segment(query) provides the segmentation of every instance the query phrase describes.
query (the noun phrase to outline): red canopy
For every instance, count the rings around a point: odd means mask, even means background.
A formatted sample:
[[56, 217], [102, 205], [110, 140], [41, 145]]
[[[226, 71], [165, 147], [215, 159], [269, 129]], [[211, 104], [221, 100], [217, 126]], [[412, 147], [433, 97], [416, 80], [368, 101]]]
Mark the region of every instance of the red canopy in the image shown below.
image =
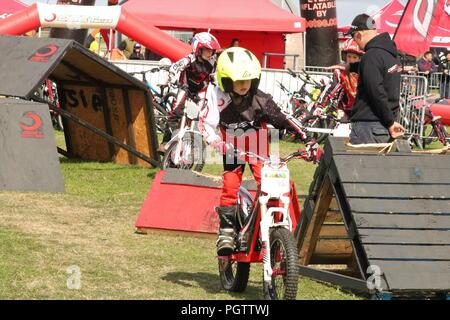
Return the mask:
[[18, 0], [1, 0], [0, 3], [0, 19], [3, 19], [7, 17], [12, 14], [13, 14], [22, 9], [27, 7], [29, 6], [25, 4]]
[[[233, 38], [238, 38], [241, 46], [247, 48], [257, 56], [261, 63], [264, 61], [264, 53], [285, 53], [284, 33], [300, 33], [306, 30], [305, 20], [281, 8], [268, 0], [236, 0], [216, 1], [212, 2], [207, 0], [130, 0], [123, 5], [129, 13], [160, 28], [173, 30], [182, 29], [197, 32], [211, 29], [211, 33], [215, 35], [222, 47], [227, 47]], [[283, 68], [283, 57], [277, 56], [268, 56], [266, 67], [273, 68]]]
[[212, 2], [207, 0], [131, 0], [122, 5], [132, 14], [147, 21], [153, 25], [161, 28], [174, 29], [205, 29], [258, 31], [292, 33], [304, 32], [306, 27], [305, 20], [281, 8], [268, 0], [236, 0], [216, 1]]

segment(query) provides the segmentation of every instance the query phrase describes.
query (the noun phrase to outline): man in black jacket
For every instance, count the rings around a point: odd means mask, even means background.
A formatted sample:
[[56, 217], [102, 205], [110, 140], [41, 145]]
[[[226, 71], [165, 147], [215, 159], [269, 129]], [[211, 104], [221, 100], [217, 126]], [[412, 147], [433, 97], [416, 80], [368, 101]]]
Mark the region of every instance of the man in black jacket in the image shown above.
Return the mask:
[[385, 143], [402, 136], [405, 130], [396, 120], [399, 111], [400, 81], [401, 64], [397, 56], [398, 52], [395, 44], [391, 39], [388, 33], [377, 34], [375, 23], [371, 17], [365, 14], [356, 16], [348, 33], [352, 36], [360, 48], [365, 51], [358, 68], [359, 77], [356, 98], [351, 115], [352, 129], [350, 135], [350, 143], [355, 144], [378, 143]]

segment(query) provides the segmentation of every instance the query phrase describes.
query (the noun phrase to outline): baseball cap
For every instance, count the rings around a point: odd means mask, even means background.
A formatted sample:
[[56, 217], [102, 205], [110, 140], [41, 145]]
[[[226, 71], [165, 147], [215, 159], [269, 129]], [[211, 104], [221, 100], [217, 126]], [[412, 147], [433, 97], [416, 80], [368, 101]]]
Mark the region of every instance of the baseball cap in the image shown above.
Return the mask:
[[374, 19], [368, 15], [366, 14], [358, 14], [353, 20], [349, 29], [345, 34], [346, 36], [348, 35], [353, 36], [354, 33], [358, 31], [369, 30], [376, 30], [376, 24]]

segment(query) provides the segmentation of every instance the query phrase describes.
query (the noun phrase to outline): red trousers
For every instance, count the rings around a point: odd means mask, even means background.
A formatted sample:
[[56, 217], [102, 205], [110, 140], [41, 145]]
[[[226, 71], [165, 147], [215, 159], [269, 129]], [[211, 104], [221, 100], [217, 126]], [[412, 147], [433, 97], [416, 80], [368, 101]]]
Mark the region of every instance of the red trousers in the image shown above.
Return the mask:
[[[220, 206], [231, 206], [237, 204], [238, 194], [242, 180], [243, 175], [245, 167], [245, 163], [241, 164], [226, 164], [225, 160], [224, 158], [224, 163], [223, 186], [220, 201]], [[253, 175], [259, 189], [261, 183], [261, 176], [262, 162], [258, 161], [255, 163], [249, 164]]]

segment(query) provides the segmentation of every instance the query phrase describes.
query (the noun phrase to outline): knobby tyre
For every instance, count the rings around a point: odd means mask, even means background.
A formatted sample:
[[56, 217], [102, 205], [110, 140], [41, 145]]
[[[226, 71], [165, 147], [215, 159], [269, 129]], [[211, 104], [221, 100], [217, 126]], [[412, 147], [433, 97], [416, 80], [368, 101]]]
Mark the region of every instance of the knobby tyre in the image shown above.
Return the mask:
[[246, 263], [234, 261], [227, 259], [219, 259], [219, 272], [220, 280], [222, 288], [228, 291], [235, 292], [242, 292], [246, 289], [249, 277], [250, 267], [250, 263]]
[[177, 140], [173, 141], [167, 149], [164, 155], [162, 163], [163, 169], [174, 168], [189, 170], [192, 170], [197, 172], [201, 172], [204, 166], [205, 162], [206, 146], [202, 139], [201, 135], [196, 134], [189, 132], [185, 134], [182, 140], [182, 146], [181, 157], [185, 160], [182, 164], [175, 165], [174, 161], [176, 149], [178, 142]]
[[271, 266], [273, 271], [272, 280], [269, 286], [264, 281], [263, 284], [264, 298], [268, 300], [292, 300], [296, 299], [298, 287], [299, 275], [297, 247], [293, 235], [288, 229], [282, 227], [278, 227], [271, 230], [270, 235], [270, 252]]
[[165, 108], [168, 112], [172, 111], [177, 97], [175, 93], [171, 92], [168, 92], [163, 98], [163, 104]]

